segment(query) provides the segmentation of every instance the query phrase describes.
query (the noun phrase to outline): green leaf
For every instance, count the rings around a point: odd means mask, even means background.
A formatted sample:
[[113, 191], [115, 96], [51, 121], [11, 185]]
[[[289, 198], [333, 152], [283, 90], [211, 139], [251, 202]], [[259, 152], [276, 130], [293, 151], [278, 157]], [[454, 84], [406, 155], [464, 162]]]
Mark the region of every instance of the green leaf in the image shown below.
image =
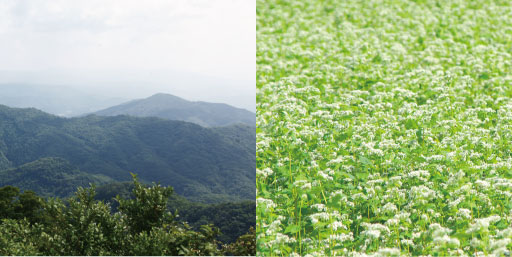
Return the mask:
[[288, 233], [293, 234], [298, 233], [296, 232], [300, 231], [300, 227], [297, 225], [290, 225], [285, 229], [284, 233]]
[[372, 161], [367, 158], [363, 156], [359, 156], [359, 161], [363, 164], [367, 166], [374, 167]]

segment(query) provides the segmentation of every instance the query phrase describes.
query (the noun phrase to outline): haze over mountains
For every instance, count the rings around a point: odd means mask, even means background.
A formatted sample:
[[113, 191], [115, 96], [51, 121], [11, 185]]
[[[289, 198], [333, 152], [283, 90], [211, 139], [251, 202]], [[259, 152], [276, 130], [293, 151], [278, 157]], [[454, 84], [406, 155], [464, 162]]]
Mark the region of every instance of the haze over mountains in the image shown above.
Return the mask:
[[[121, 69], [97, 70], [83, 69], [77, 70], [51, 70], [16, 71], [0, 69], [0, 96], [5, 85], [18, 85], [17, 95], [22, 95], [37, 87], [41, 97], [58, 96], [60, 92], [73, 91], [78, 91], [83, 98], [90, 96], [109, 98], [120, 98], [124, 100], [81, 113], [76, 115], [92, 112], [131, 100], [148, 97], [157, 93], [168, 93], [192, 101], [201, 101], [227, 104], [254, 112], [256, 108], [255, 78], [241, 79], [211, 76], [196, 72], [165, 70]], [[19, 98], [25, 104], [34, 104], [28, 99]], [[50, 90], [55, 87], [59, 87], [59, 91]], [[90, 108], [96, 107], [92, 101]], [[38, 106], [29, 106], [39, 108]]]
[[[190, 101], [174, 95], [162, 93], [153, 93], [150, 97], [143, 99], [129, 100], [134, 99], [132, 93], [125, 93], [133, 90], [133, 86], [127, 86], [125, 90], [118, 88], [108, 92], [99, 90], [95, 87], [87, 90], [85, 87], [75, 86], [33, 84], [21, 83], [2, 83], [0, 78], [0, 104], [12, 107], [23, 108], [28, 108], [32, 107], [52, 114], [64, 117], [75, 117], [97, 112], [98, 115], [113, 116], [121, 114], [144, 117], [158, 117], [166, 119], [188, 121], [204, 126], [222, 126], [237, 123], [243, 123], [255, 126], [255, 113], [244, 109], [221, 103], [205, 101]], [[155, 92], [155, 87], [144, 92]]]
[[135, 100], [115, 106], [94, 113], [101, 116], [130, 115], [140, 117], [157, 117], [170, 120], [180, 120], [195, 123], [202, 126], [209, 127], [213, 127], [230, 125], [238, 123], [243, 123], [248, 125], [255, 126], [256, 122], [256, 118], [255, 114], [244, 109], [236, 108], [227, 104], [217, 103], [210, 103], [199, 101], [194, 102], [183, 99], [179, 97], [168, 94], [159, 93], [145, 99]]
[[91, 94], [72, 87], [53, 85], [44, 85], [17, 83], [10, 83], [6, 84], [0, 84], [0, 104], [6, 105], [11, 107], [26, 108], [31, 107], [39, 109], [52, 114], [68, 117], [76, 116], [92, 112], [127, 101], [127, 98], [119, 97], [110, 97], [99, 94]]

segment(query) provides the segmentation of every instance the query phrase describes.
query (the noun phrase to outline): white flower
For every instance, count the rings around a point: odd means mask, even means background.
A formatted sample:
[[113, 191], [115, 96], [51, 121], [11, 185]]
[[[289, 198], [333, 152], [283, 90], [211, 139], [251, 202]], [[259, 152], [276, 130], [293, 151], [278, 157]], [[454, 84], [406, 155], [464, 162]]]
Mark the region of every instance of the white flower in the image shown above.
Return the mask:
[[429, 200], [435, 199], [437, 195], [435, 191], [423, 185], [419, 185], [421, 186], [413, 186], [410, 191], [409, 194], [413, 201], [422, 199]]
[[350, 232], [346, 234], [338, 234], [330, 235], [329, 239], [341, 242], [348, 241], [352, 241], [353, 239], [353, 234], [354, 233]]
[[507, 228], [503, 230], [497, 232], [497, 236], [500, 237], [504, 237], [504, 238], [508, 237], [512, 237], [512, 227], [508, 227], [510, 228]]
[[257, 199], [257, 206], [261, 206], [259, 205], [265, 206], [266, 209], [271, 209], [276, 207], [277, 205], [270, 199], [265, 199], [260, 197], [258, 198]]
[[402, 239], [401, 242], [402, 245], [405, 245], [414, 246], [414, 244], [412, 240], [406, 239]]
[[494, 223], [498, 222], [501, 218], [501, 217], [497, 215], [494, 215], [484, 218], [477, 219], [476, 218], [475, 223], [471, 224], [469, 229], [465, 232], [469, 234], [476, 232], [483, 231], [487, 231], [489, 226]]
[[262, 170], [257, 169], [256, 172], [256, 174], [262, 176], [264, 178], [265, 178], [273, 174], [275, 172], [269, 168], [266, 168]]
[[376, 253], [371, 256], [400, 256], [400, 249], [396, 248], [380, 248]]
[[397, 208], [395, 204], [391, 203], [387, 202], [389, 203], [387, 203], [382, 207], [381, 208], [382, 212], [389, 213], [393, 213], [397, 211]]
[[325, 205], [323, 204], [313, 204], [315, 205], [311, 205], [311, 208], [315, 209], [319, 211], [326, 211], [327, 209]]
[[432, 233], [432, 236], [435, 237], [441, 237], [445, 235], [448, 235], [452, 230], [448, 228], [443, 227], [439, 224], [438, 223], [434, 223], [429, 225], [429, 229]]
[[424, 170], [414, 170], [416, 171], [411, 171], [408, 175], [408, 177], [416, 177], [420, 178], [421, 177], [426, 177], [430, 176], [430, 173], [428, 171]]
[[471, 219], [471, 211], [469, 209], [461, 208], [457, 210], [457, 216], [467, 220]]
[[335, 231], [336, 231], [340, 228], [346, 230], [348, 229], [342, 222], [336, 221], [329, 225], [329, 227], [330, 227]]
[[314, 224], [319, 222], [319, 220], [326, 221], [330, 220], [329, 219], [329, 214], [324, 212], [320, 212], [322, 213], [318, 213], [312, 214], [309, 216], [311, 220], [312, 223]]
[[381, 234], [380, 230], [376, 230], [370, 229], [372, 230], [367, 230], [362, 233], [369, 236], [370, 236], [370, 237], [375, 239], [380, 237], [380, 233]]
[[394, 218], [390, 218], [392, 219], [388, 219], [386, 222], [386, 225], [389, 226], [394, 226], [398, 225], [399, 221], [399, 219]]
[[480, 180], [478, 180], [474, 183], [476, 184], [482, 189], [486, 190], [490, 188], [490, 183], [486, 181]]
[[433, 242], [438, 245], [446, 245], [450, 247], [459, 247], [460, 243], [460, 241], [456, 238], [452, 238], [447, 235], [446, 235], [439, 237], [435, 237], [433, 238]]
[[332, 180], [334, 179], [323, 171], [318, 171], [318, 173], [317, 174], [321, 177], [326, 180]]
[[386, 233], [384, 234], [389, 234], [390, 232], [389, 228], [383, 225], [378, 223], [372, 224], [363, 222], [361, 225], [367, 229], [364, 232], [363, 230], [363, 235], [366, 235], [370, 237], [371, 238], [375, 239], [380, 237], [382, 232]]

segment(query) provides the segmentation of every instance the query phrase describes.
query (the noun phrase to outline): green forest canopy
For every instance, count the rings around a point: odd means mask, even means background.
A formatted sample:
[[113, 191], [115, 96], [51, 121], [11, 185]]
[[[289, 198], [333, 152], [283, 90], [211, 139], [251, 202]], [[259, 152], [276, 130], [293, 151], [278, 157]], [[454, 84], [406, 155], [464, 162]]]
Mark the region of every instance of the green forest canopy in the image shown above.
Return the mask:
[[0, 255], [255, 255], [255, 235], [253, 229], [232, 244], [220, 244], [216, 239], [219, 229], [209, 225], [204, 225], [196, 232], [188, 224], [178, 221], [175, 213], [168, 212], [168, 198], [172, 196], [173, 189], [154, 184], [150, 187], [143, 186], [134, 175], [133, 184], [133, 198], [116, 197], [117, 210], [113, 212], [109, 203], [95, 199], [96, 191], [94, 186], [86, 189], [80, 187], [74, 196], [65, 201], [53, 198], [44, 199], [29, 190], [21, 193], [18, 188], [10, 186], [0, 188]]

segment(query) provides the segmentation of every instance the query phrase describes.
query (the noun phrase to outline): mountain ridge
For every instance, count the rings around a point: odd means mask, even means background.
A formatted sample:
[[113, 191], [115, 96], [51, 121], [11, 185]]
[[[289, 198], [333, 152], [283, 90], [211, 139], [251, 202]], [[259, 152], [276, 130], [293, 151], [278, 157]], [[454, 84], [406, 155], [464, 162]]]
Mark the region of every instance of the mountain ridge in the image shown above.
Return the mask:
[[255, 127], [256, 117], [255, 113], [223, 103], [212, 103], [201, 101], [189, 101], [174, 95], [162, 93], [158, 93], [146, 98], [133, 100], [92, 113], [102, 116], [129, 115], [139, 117], [157, 117], [170, 120], [180, 120], [195, 123], [205, 127], [214, 127], [225, 126], [239, 123], [243, 123]]

